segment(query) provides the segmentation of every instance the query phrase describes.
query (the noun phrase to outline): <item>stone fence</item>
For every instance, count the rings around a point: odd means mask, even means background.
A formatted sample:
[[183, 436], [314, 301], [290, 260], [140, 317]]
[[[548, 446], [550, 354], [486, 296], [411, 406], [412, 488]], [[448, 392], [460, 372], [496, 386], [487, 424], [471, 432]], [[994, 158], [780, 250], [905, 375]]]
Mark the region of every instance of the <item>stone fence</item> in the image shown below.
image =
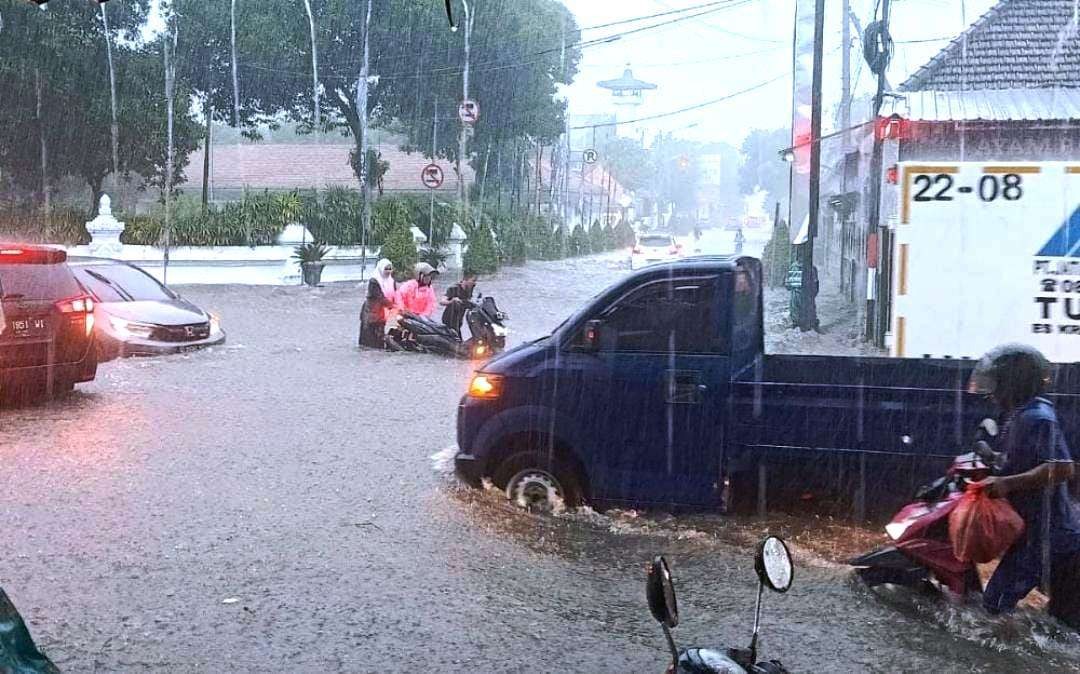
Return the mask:
[[[257, 246], [173, 247], [169, 249], [167, 274], [165, 267], [165, 248], [156, 246], [125, 245], [119, 241], [125, 225], [112, 215], [110, 197], [103, 195], [99, 207], [99, 214], [86, 225], [92, 240], [88, 245], [67, 248], [68, 255], [114, 258], [137, 265], [158, 279], [173, 285], [198, 284], [297, 285], [301, 280], [300, 266], [292, 256], [296, 246], [313, 240], [312, 234], [300, 224], [289, 225], [279, 236], [275, 246]], [[379, 248], [333, 247], [324, 260], [326, 266], [322, 275], [322, 282], [352, 281], [370, 277], [379, 256]], [[455, 224], [447, 245], [446, 269], [460, 269], [466, 238], [460, 227]], [[414, 225], [412, 232], [417, 245], [425, 244], [428, 238]]]

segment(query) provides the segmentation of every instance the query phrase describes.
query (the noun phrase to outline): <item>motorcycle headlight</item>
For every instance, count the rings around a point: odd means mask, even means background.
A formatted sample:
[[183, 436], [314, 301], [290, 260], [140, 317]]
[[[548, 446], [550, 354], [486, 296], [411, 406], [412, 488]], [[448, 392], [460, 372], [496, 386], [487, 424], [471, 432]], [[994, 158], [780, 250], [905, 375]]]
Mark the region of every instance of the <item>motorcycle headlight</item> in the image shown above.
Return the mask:
[[125, 339], [130, 338], [149, 338], [152, 334], [154, 329], [153, 325], [130, 321], [113, 316], [109, 316], [109, 320], [112, 327], [118, 336]]
[[495, 336], [501, 337], [505, 337], [508, 331], [505, 327], [497, 324], [492, 324], [492, 330]]

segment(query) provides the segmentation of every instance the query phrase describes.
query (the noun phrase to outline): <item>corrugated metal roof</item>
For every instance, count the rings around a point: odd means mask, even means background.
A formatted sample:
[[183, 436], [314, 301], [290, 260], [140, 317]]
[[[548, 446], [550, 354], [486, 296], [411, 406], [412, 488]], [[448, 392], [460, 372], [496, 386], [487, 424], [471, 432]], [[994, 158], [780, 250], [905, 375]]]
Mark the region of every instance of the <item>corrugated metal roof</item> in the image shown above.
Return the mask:
[[915, 121], [1047, 121], [1080, 120], [1080, 89], [1036, 89], [1028, 88], [963, 91], [917, 91], [905, 92], [898, 98], [886, 98], [880, 114], [886, 116], [893, 114]]

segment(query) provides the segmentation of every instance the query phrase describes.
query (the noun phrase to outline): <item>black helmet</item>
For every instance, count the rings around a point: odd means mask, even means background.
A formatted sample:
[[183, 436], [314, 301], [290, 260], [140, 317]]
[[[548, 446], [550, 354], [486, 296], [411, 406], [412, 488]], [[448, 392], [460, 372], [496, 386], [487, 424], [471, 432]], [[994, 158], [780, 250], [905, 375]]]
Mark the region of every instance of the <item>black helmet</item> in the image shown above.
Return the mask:
[[1012, 343], [996, 347], [985, 354], [977, 364], [971, 376], [968, 388], [969, 392], [992, 396], [1001, 405], [1007, 409], [1020, 405], [1048, 391], [1051, 380], [1051, 367], [1049, 362], [1038, 349], [1024, 344]]

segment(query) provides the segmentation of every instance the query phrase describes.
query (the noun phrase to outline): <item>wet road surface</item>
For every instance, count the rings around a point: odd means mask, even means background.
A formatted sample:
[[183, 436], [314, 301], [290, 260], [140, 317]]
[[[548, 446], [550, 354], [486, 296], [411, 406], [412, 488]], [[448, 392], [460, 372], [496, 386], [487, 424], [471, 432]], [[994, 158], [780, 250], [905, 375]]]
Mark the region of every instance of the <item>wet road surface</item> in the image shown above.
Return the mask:
[[[642, 596], [645, 563], [661, 551], [672, 558], [683, 622], [675, 634], [681, 644], [745, 645], [750, 635], [755, 587], [750, 550], [672, 518], [581, 512], [546, 519], [515, 511], [495, 494], [461, 488], [429, 458], [453, 442], [454, 408], [469, 375], [469, 365], [426, 356], [358, 351], [355, 345], [360, 292], [354, 283], [317, 288], [207, 287], [181, 288], [184, 295], [221, 315], [229, 344], [203, 352], [151, 360], [135, 359], [102, 365], [96, 382], [53, 404], [0, 411], [0, 456], [3, 462], [0, 520], [5, 536], [0, 582], [23, 613], [40, 645], [64, 671], [324, 671], [661, 672], [667, 657], [662, 635], [650, 619]], [[875, 595], [858, 586], [844, 569], [800, 552], [793, 590], [765, 598], [763, 653], [799, 671], [1040, 671], [1078, 669], [1080, 649], [1038, 617], [993, 624], [978, 611], [902, 594]], [[538, 336], [625, 270], [612, 259], [529, 264], [480, 283], [511, 314], [512, 341]]]

